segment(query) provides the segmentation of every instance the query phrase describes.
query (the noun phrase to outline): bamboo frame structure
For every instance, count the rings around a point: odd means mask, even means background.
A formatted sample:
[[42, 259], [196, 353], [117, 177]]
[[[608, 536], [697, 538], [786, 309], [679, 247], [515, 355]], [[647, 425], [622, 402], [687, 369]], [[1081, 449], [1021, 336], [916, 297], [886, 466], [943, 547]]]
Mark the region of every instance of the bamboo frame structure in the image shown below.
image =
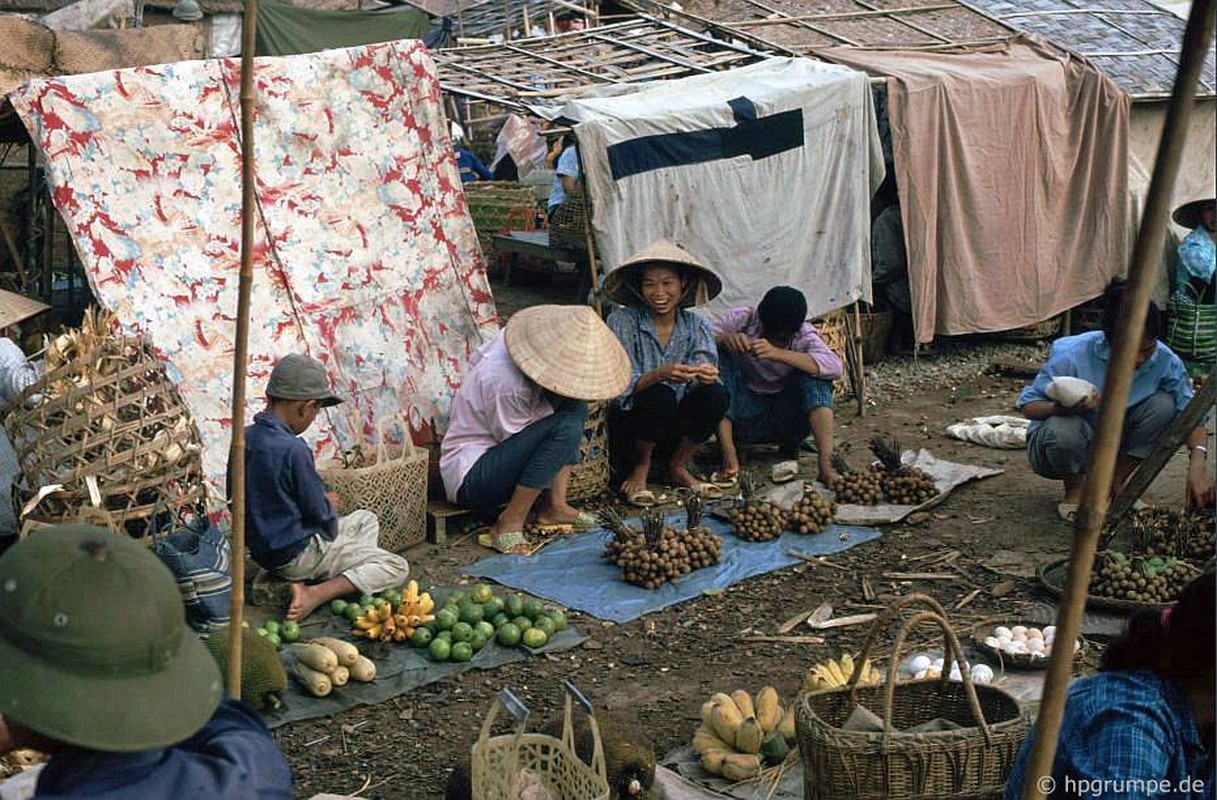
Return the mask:
[[575, 94], [587, 87], [679, 78], [742, 66], [761, 60], [766, 54], [744, 45], [731, 43], [643, 14], [639, 19], [540, 39], [519, 39], [506, 44], [442, 49], [432, 53], [444, 92], [471, 100], [498, 105], [517, 112], [530, 113], [530, 107], [553, 105], [563, 96]]
[[254, 129], [254, 53], [258, 0], [245, 0], [240, 81], [242, 210], [241, 215], [241, 259], [238, 288], [237, 325], [233, 368], [232, 435], [229, 459], [232, 477], [231, 487], [232, 497], [231, 561], [232, 595], [229, 649], [228, 692], [233, 697], [241, 697], [241, 640], [245, 576], [245, 434], [244, 427], [253, 258], [256, 213]]
[[[1120, 315], [1122, 324], [1115, 338], [1104, 385], [1104, 394], [1081, 503], [1078, 510], [1069, 568], [1055, 627], [1063, 642], [1078, 638], [1098, 542], [1103, 529], [1135, 366], [1136, 353], [1143, 336], [1145, 320], [1155, 280], [1155, 271], [1169, 217], [1172, 190], [1181, 164], [1197, 81], [1211, 40], [1217, 0], [1194, 0], [1185, 32], [1179, 67], [1129, 271], [1128, 283]], [[1034, 739], [1021, 800], [1040, 800], [1048, 787], [1042, 776], [1051, 776], [1073, 659], [1050, 658]]]

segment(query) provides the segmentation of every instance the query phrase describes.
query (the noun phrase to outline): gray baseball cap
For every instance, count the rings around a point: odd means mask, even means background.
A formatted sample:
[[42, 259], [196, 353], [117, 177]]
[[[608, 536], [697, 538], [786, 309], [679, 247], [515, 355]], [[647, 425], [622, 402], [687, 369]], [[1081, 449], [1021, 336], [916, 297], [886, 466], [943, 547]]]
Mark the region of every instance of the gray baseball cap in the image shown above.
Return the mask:
[[266, 390], [266, 395], [271, 398], [286, 400], [316, 400], [323, 408], [343, 403], [342, 399], [333, 394], [323, 365], [308, 355], [295, 353], [287, 355], [278, 361], [272, 371]]

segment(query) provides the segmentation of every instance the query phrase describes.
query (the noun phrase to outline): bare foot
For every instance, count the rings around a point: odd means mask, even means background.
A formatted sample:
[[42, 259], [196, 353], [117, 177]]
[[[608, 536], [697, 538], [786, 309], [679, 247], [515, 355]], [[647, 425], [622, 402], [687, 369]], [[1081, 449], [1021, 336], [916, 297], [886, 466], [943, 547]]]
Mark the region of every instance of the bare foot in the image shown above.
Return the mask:
[[620, 492], [627, 498], [647, 488], [647, 479], [650, 469], [649, 461], [648, 463], [636, 466], [629, 476], [623, 481], [620, 487]]
[[739, 475], [740, 467], [737, 453], [734, 451], [728, 452], [724, 449], [722, 463], [718, 474], [721, 480], [725, 481], [729, 481], [735, 478]]
[[536, 522], [541, 525], [566, 525], [574, 523], [580, 514], [580, 510], [568, 504], [555, 505], [537, 510]]
[[292, 596], [285, 615], [286, 620], [302, 621], [310, 615], [324, 600], [322, 594], [313, 587], [298, 583], [291, 583], [291, 590]]
[[669, 465], [669, 472], [670, 480], [676, 485], [690, 488], [701, 485], [702, 481], [698, 480], [688, 469], [685, 465], [670, 464]]

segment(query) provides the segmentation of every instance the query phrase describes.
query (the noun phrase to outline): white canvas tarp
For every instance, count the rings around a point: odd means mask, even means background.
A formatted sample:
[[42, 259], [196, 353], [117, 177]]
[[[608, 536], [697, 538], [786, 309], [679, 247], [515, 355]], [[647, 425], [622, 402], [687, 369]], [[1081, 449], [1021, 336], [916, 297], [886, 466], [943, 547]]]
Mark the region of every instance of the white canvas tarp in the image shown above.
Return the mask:
[[605, 272], [661, 236], [682, 245], [723, 278], [724, 292], [710, 307], [711, 313], [756, 302], [773, 284], [791, 284], [806, 292], [812, 316], [870, 296], [869, 201], [885, 172], [868, 79], [853, 69], [796, 58], [775, 58], [737, 69], [671, 81], [618, 87], [597, 96], [570, 100], [559, 112], [576, 124], [588, 192], [594, 211], [593, 226]]

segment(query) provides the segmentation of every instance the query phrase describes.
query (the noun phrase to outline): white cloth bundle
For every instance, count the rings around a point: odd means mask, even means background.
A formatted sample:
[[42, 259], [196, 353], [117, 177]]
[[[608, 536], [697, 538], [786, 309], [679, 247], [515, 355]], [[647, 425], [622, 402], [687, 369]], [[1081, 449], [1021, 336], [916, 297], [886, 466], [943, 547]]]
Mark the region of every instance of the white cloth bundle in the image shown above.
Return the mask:
[[1092, 406], [1097, 405], [1099, 398], [1098, 388], [1093, 384], [1083, 379], [1069, 376], [1062, 376], [1051, 380], [1044, 393], [1063, 407], [1072, 408], [1089, 399]]
[[1017, 417], [996, 415], [971, 419], [948, 426], [946, 431], [949, 436], [964, 441], [1000, 449], [1021, 449], [1026, 447], [1028, 419]]

